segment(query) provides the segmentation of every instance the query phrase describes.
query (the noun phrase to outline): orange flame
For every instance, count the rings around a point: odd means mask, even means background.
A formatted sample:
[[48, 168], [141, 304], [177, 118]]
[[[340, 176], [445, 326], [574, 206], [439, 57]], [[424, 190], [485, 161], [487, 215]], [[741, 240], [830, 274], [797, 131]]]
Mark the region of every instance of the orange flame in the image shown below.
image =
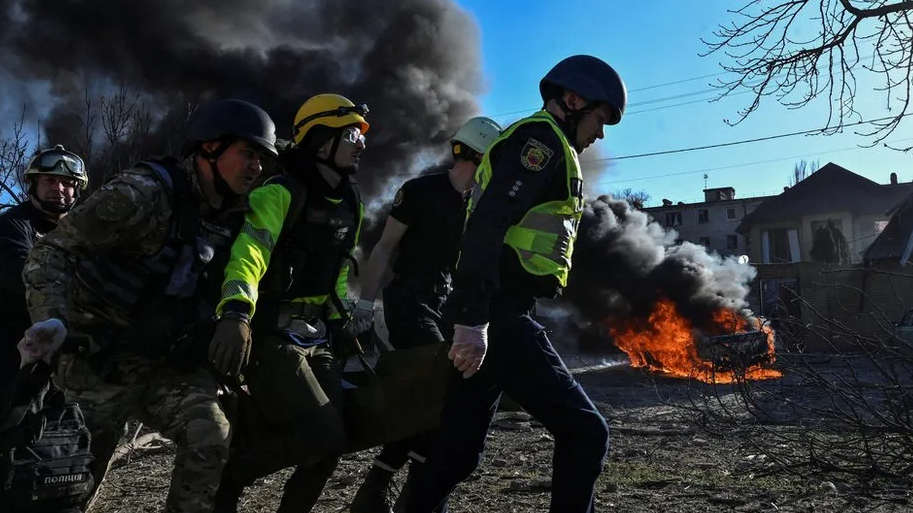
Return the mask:
[[[608, 328], [618, 347], [628, 354], [633, 367], [646, 367], [651, 370], [679, 377], [692, 378], [708, 383], [726, 384], [734, 382], [738, 379], [753, 380], [763, 380], [783, 377], [779, 371], [763, 368], [761, 364], [750, 366], [737, 376], [732, 370], [723, 370], [699, 356], [695, 331], [689, 320], [679, 314], [674, 303], [668, 300], [660, 300], [646, 321], [628, 321], [610, 320]], [[720, 331], [711, 335], [742, 333], [747, 332], [748, 320], [733, 311], [722, 309], [714, 313], [714, 321]], [[767, 336], [767, 354], [769, 363], [774, 361], [774, 331], [768, 326], [764, 326], [756, 319], [755, 329], [765, 332]]]

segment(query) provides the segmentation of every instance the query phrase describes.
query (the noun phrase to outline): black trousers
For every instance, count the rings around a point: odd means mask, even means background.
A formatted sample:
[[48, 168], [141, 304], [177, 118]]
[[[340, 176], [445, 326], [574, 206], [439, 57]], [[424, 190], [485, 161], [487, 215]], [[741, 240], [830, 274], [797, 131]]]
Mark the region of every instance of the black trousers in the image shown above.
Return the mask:
[[296, 470], [286, 482], [279, 512], [311, 512], [345, 450], [345, 432], [341, 414], [341, 379], [339, 369], [327, 345], [300, 348], [281, 335], [266, 334], [255, 340], [252, 355], [253, 364], [245, 376], [251, 395], [245, 406], [242, 434], [233, 440], [232, 452], [224, 471], [232, 480], [245, 485], [287, 467], [295, 466]]
[[[446, 340], [445, 336], [453, 331], [441, 327], [442, 316], [440, 310], [446, 297], [445, 293], [440, 289], [435, 293], [433, 285], [410, 283], [400, 278], [395, 278], [384, 290], [384, 318], [388, 331], [390, 344], [396, 349], [405, 349], [430, 344], [438, 344]], [[411, 457], [420, 461], [427, 456], [428, 448], [435, 435], [433, 431], [422, 433], [385, 445], [377, 457], [378, 461], [394, 469], [402, 468]]]
[[610, 442], [607, 422], [566, 367], [548, 339], [543, 327], [530, 317], [528, 309], [494, 304], [490, 321], [488, 353], [479, 372], [465, 380], [458, 371], [453, 370], [445, 397], [439, 434], [426, 462], [416, 475], [412, 494], [407, 502], [406, 513], [431, 513], [458, 484], [470, 476], [480, 463], [485, 447], [486, 437], [503, 391], [550, 431], [555, 439], [550, 513], [592, 513], [594, 509], [594, 486], [603, 466]]

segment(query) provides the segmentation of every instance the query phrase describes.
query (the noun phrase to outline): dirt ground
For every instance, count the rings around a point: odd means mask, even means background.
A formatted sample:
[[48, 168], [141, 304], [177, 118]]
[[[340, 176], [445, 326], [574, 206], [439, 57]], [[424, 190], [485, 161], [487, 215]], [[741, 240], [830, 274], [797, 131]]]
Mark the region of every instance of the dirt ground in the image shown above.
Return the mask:
[[[792, 475], [779, 472], [750, 442], [739, 436], [722, 436], [709, 433], [694, 422], [694, 397], [707, 394], [706, 388], [686, 380], [663, 378], [621, 363], [579, 373], [577, 377], [610, 421], [612, 446], [605, 469], [597, 485], [597, 510], [602, 511], [649, 512], [696, 512], [719, 511], [756, 512], [890, 512], [913, 511], [913, 492], [907, 488], [884, 486], [873, 489], [833, 476], [816, 474]], [[548, 512], [553, 439], [545, 430], [519, 412], [502, 412], [490, 433], [485, 460], [475, 474], [455, 491], [451, 504], [452, 512]], [[112, 470], [91, 513], [140, 512], [161, 511], [167, 488], [172, 454], [168, 451], [134, 454], [129, 463]], [[345, 457], [315, 510], [322, 513], [345, 511], [374, 455], [373, 449]], [[260, 481], [242, 498], [242, 512], [275, 511], [287, 472]], [[717, 387], [713, 396], [725, 400], [730, 391]], [[755, 438], [753, 443], [766, 443]]]

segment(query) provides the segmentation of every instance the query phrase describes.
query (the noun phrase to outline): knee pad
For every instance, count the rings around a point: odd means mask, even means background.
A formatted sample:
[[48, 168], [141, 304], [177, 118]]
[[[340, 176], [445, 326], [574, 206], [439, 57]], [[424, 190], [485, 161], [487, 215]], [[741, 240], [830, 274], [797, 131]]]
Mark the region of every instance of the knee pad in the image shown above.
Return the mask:
[[228, 453], [231, 437], [231, 429], [228, 421], [217, 402], [213, 401], [207, 404], [202, 403], [189, 410], [184, 428], [184, 441], [187, 447], [195, 449], [201, 448], [214, 449]]

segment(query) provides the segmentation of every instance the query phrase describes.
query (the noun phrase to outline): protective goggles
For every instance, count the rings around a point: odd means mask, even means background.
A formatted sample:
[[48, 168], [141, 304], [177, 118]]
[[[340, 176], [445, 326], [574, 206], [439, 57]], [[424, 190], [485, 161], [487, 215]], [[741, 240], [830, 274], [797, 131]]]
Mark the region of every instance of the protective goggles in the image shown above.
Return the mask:
[[34, 165], [41, 172], [51, 172], [59, 170], [68, 172], [73, 177], [79, 179], [85, 177], [85, 167], [82, 159], [68, 152], [56, 150], [52, 150], [41, 154]]
[[342, 131], [340, 136], [340, 140], [348, 142], [356, 146], [360, 141], [363, 145], [366, 139], [358, 127], [349, 127]]
[[316, 119], [324, 117], [342, 117], [354, 113], [363, 117], [367, 116], [369, 110], [367, 104], [361, 104], [353, 106], [341, 106], [333, 110], [320, 112], [307, 117], [296, 124], [294, 128], [297, 130]]

